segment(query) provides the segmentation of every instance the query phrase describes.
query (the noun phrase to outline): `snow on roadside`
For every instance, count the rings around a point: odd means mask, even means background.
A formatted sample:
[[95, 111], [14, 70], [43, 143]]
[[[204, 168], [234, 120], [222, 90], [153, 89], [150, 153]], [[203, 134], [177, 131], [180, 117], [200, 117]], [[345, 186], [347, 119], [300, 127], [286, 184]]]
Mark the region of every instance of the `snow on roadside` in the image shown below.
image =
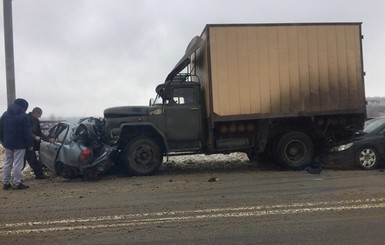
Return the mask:
[[230, 169], [246, 167], [250, 167], [251, 165], [245, 153], [232, 153], [230, 154], [225, 154], [205, 155], [203, 154], [195, 155], [173, 156], [168, 158], [164, 157], [162, 165], [161, 170], [190, 170], [211, 170]]

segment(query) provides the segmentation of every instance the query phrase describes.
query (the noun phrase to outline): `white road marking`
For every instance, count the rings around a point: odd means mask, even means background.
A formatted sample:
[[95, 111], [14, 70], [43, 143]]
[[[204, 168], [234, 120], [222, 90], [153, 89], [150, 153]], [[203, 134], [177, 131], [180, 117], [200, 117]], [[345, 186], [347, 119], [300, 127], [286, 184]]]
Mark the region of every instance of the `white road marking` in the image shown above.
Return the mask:
[[[10, 223], [0, 224], [0, 236], [19, 234], [49, 232], [91, 229], [112, 228], [165, 223], [188, 222], [211, 219], [226, 218], [231, 218], [254, 217], [276, 215], [286, 215], [302, 213], [343, 211], [346, 210], [357, 210], [381, 208], [385, 208], [385, 198], [379, 198], [375, 199], [365, 199], [324, 202], [313, 202], [288, 204], [255, 206], [228, 208], [207, 209], [195, 210], [186, 210], [165, 212], [143, 213], [94, 217], [45, 221]], [[104, 224], [98, 224], [104, 222], [111, 222]], [[110, 223], [114, 221], [119, 223]]]

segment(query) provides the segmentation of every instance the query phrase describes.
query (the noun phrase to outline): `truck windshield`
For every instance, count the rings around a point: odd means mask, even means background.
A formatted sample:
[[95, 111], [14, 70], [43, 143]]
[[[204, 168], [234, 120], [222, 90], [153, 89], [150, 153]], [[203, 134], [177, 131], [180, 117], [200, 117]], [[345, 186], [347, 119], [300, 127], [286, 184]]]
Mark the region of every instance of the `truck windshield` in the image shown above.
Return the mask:
[[162, 98], [157, 94], [153, 103], [152, 106], [157, 105], [161, 105], [162, 103]]

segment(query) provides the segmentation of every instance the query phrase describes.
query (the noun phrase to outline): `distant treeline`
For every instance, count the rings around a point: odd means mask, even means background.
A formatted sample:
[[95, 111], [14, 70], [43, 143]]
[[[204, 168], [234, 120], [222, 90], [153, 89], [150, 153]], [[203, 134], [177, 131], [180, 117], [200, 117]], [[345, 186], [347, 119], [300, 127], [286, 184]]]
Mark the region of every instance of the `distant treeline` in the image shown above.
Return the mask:
[[367, 116], [368, 118], [372, 118], [381, 116], [385, 116], [385, 97], [368, 97], [366, 98], [367, 104], [366, 109], [367, 107]]

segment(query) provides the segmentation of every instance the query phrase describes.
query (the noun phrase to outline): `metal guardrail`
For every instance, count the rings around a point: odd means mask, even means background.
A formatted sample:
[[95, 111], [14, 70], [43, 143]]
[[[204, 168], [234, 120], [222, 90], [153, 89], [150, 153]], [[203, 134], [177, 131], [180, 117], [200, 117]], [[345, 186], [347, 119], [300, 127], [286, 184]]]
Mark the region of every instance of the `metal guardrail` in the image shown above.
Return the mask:
[[41, 131], [42, 129], [43, 133], [47, 135], [50, 128], [51, 128], [59, 122], [58, 120], [42, 120], [41, 122], [40, 120]]

